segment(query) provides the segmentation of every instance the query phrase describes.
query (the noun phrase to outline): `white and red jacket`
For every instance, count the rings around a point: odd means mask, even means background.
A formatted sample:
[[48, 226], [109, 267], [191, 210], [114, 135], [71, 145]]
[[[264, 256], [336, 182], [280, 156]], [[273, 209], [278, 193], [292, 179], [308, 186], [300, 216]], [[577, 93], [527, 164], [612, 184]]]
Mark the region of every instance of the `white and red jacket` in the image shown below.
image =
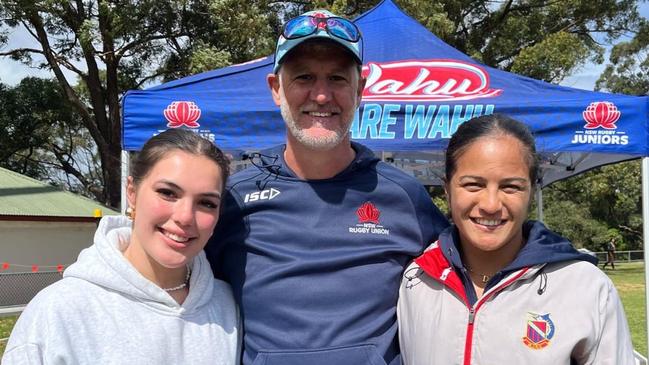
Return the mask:
[[541, 223], [530, 221], [523, 227], [527, 242], [514, 261], [489, 281], [482, 297], [477, 299], [457, 249], [457, 233], [452, 226], [441, 234], [438, 241], [434, 243], [406, 269], [400, 289], [398, 307], [399, 338], [403, 365], [461, 365], [546, 364], [552, 365], [593, 364], [606, 364], [617, 365], [634, 364], [633, 353], [628, 326], [616, 289], [606, 275], [597, 268], [592, 257], [578, 253], [568, 241], [546, 229]]

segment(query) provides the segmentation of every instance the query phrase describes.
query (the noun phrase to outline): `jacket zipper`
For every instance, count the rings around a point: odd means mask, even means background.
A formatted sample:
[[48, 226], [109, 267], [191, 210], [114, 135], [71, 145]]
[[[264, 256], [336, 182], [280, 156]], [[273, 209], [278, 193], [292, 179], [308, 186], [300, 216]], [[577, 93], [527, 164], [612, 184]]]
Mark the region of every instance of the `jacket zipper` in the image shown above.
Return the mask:
[[469, 310], [469, 315], [467, 327], [465, 346], [464, 357], [464, 365], [470, 365], [471, 353], [472, 342], [474, 325], [475, 313], [476, 309], [472, 306]]
[[501, 285], [495, 288], [478, 300], [474, 307], [469, 307], [469, 314], [466, 335], [464, 357], [464, 365], [471, 365], [471, 361], [473, 338], [475, 316], [480, 307], [491, 297], [516, 281], [527, 272], [529, 268], [525, 268]]

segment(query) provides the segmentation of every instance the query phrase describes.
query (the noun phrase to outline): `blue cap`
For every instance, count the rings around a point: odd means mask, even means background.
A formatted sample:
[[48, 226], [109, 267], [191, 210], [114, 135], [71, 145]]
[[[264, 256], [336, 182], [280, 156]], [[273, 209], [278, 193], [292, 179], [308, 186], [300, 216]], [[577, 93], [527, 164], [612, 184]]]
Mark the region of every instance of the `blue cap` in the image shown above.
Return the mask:
[[[325, 28], [318, 28], [314, 33], [303, 37], [292, 39], [287, 39], [281, 34], [278, 40], [275, 55], [273, 71], [275, 74], [279, 69], [283, 58], [294, 48], [306, 41], [316, 39], [325, 39], [330, 40], [342, 46], [351, 53], [357, 63], [362, 65], [362, 57], [360, 49], [360, 44], [361, 40], [354, 42], [347, 41], [341, 38], [329, 34]], [[313, 16], [327, 18], [340, 17], [326, 10], [315, 10], [304, 13], [300, 16]]]

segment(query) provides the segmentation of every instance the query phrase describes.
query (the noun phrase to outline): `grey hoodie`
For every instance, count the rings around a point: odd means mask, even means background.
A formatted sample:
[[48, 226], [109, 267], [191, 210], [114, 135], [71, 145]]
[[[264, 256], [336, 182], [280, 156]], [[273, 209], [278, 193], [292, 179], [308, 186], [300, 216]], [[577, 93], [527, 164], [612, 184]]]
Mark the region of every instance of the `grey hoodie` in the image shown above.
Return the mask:
[[193, 260], [189, 295], [181, 306], [166, 292], [144, 277], [121, 254], [129, 240], [131, 229], [127, 217], [109, 216], [101, 220], [94, 239], [94, 245], [82, 251], [77, 262], [66, 269], [63, 279], [41, 291], [29, 304], [15, 325], [2, 360], [3, 364], [237, 364], [239, 357], [239, 319], [229, 286], [224, 282], [215, 279], [203, 252]]

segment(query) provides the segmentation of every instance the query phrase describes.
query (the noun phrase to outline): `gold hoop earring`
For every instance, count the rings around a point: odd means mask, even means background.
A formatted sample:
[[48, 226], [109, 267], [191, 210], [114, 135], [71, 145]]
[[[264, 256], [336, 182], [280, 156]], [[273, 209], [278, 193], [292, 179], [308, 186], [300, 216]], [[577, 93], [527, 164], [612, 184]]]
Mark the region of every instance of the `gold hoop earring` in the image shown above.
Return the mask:
[[126, 215], [130, 220], [134, 220], [135, 218], [136, 212], [134, 207], [131, 207], [129, 206], [126, 211]]

